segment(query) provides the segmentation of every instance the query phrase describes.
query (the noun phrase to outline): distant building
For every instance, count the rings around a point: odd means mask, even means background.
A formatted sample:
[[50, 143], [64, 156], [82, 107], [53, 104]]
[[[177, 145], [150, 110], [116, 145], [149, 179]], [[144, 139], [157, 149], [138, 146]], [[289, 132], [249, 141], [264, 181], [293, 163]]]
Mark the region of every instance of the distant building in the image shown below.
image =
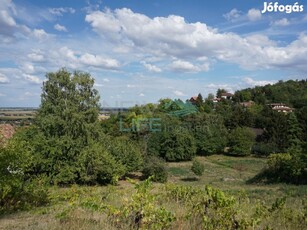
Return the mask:
[[220, 98], [227, 99], [231, 100], [233, 96], [233, 94], [229, 93], [222, 93], [221, 96], [222, 97]]
[[273, 109], [272, 110], [279, 112], [288, 113], [293, 112], [294, 109], [290, 107], [283, 103], [272, 103], [267, 105], [269, 106]]
[[198, 96], [193, 96], [188, 100], [193, 104], [195, 104], [198, 98]]
[[221, 98], [214, 98], [210, 100], [214, 103], [218, 103], [217, 102], [221, 101]]

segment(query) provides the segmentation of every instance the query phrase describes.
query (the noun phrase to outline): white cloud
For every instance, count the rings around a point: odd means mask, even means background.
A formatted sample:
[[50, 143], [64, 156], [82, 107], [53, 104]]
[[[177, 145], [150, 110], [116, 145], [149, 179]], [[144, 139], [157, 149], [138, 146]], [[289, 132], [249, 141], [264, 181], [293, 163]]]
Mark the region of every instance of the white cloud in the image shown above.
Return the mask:
[[[73, 49], [64, 45], [63, 47], [55, 49], [48, 51], [48, 55], [46, 53], [45, 56], [46, 57], [48, 56], [48, 62], [52, 65], [56, 67], [63, 66], [74, 69], [83, 69], [88, 70], [88, 68], [93, 67], [100, 69], [113, 70], [118, 70], [121, 66], [120, 62], [115, 59], [85, 52], [80, 51], [77, 49]], [[106, 81], [108, 80], [103, 80]]]
[[142, 93], [139, 94], [140, 97], [144, 97], [146, 95]]
[[256, 34], [248, 36], [245, 38], [250, 45], [261, 47], [275, 46], [276, 44], [277, 43], [273, 41], [268, 38], [267, 36], [259, 34]]
[[94, 86], [97, 87], [103, 87], [104, 85], [103, 84], [95, 83]]
[[218, 89], [224, 89], [228, 92], [234, 92], [238, 87], [238, 85], [226, 84], [219, 84], [211, 83], [209, 84], [204, 86], [204, 88], [208, 90], [208, 92], [215, 94]]
[[11, 0], [3, 0], [1, 1], [0, 2], [0, 41], [4, 43], [10, 43], [14, 41], [19, 33], [20, 34], [26, 35], [29, 33], [30, 29], [27, 27], [23, 25], [17, 23], [15, 19], [16, 13], [16, 11], [15, 6]]
[[35, 73], [35, 68], [33, 64], [31, 63], [25, 62], [27, 63], [23, 63], [20, 67], [20, 69], [24, 72], [28, 74], [32, 74]]
[[61, 7], [59, 8], [50, 8], [48, 9], [50, 13], [55, 15], [58, 16], [63, 16], [64, 13], [71, 13], [71, 14], [75, 13], [75, 9], [70, 7]]
[[16, 24], [15, 20], [11, 17], [7, 11], [3, 10], [1, 10], [0, 13], [0, 18], [1, 24], [5, 26], [5, 25], [9, 27], [13, 27], [17, 25]]
[[65, 46], [61, 48], [60, 47], [59, 54], [64, 56], [65, 57], [70, 60], [75, 61], [77, 60], [77, 55], [76, 57], [75, 51], [72, 50]]
[[249, 20], [252, 21], [257, 21], [261, 19], [262, 15], [260, 11], [261, 10], [256, 9], [252, 8], [254, 9], [250, 9], [247, 14]]
[[105, 82], [109, 82], [111, 81], [107, 78], [104, 78], [103, 81]]
[[273, 84], [277, 82], [273, 80], [272, 81], [258, 80], [258, 81], [253, 79], [249, 77], [246, 77], [242, 80], [250, 86], [254, 87], [255, 86], [262, 86], [270, 84]]
[[33, 96], [33, 94], [29, 92], [27, 92], [23, 95], [26, 96]]
[[80, 62], [86, 65], [94, 66], [95, 67], [100, 67], [106, 69], [118, 69], [120, 66], [119, 62], [117, 60], [109, 58], [104, 58], [98, 55], [88, 54], [90, 53], [84, 53], [80, 58]]
[[10, 82], [6, 75], [5, 75], [1, 73], [0, 74], [0, 84], [5, 84]]
[[45, 60], [44, 56], [42, 55], [44, 54], [36, 53], [31, 53], [26, 56], [32, 61], [37, 62], [41, 62]]
[[137, 85], [127, 84], [127, 88], [134, 88], [139, 87]]
[[282, 18], [282, 19], [272, 22], [271, 25], [280, 26], [286, 26], [290, 25], [290, 23], [287, 18]]
[[32, 33], [34, 37], [38, 39], [39, 40], [45, 40], [51, 37], [52, 36], [47, 33], [42, 29], [34, 29]]
[[176, 60], [175, 62], [174, 60], [170, 66], [170, 67], [173, 71], [180, 72], [194, 72], [207, 71], [209, 70], [209, 66], [210, 65], [206, 64], [202, 66], [197, 66], [187, 61], [180, 60]]
[[23, 74], [24, 79], [32, 83], [37, 84], [41, 84], [42, 82], [39, 78], [33, 75], [27, 74]]
[[233, 21], [238, 18], [240, 17], [242, 12], [241, 12], [235, 8], [233, 9], [229, 12], [223, 15], [223, 17], [227, 19], [229, 21]]
[[186, 96], [182, 91], [176, 90], [172, 92], [177, 96]]
[[0, 93], [0, 97], [5, 97], [7, 95], [5, 94]]
[[[193, 23], [187, 23], [183, 17], [172, 15], [165, 17], [160, 17], [150, 18], [143, 14], [135, 13], [128, 9], [124, 8], [113, 10], [97, 11], [89, 13], [86, 17], [86, 21], [92, 26], [93, 30], [106, 39], [113, 38], [107, 41], [115, 47], [119, 44], [131, 48], [132, 52], [129, 57], [129, 62], [134, 55], [140, 57], [145, 54], [158, 59], [168, 61], [171, 59], [176, 60], [184, 60], [182, 63], [174, 61], [171, 65], [174, 70], [192, 72], [204, 71], [208, 70], [209, 66], [208, 62], [217, 60], [237, 64], [242, 68], [248, 69], [289, 68], [307, 71], [306, 61], [307, 57], [307, 35], [303, 34], [295, 41], [286, 46], [280, 46], [266, 36], [262, 35], [257, 36], [262, 40], [256, 41], [255, 37], [245, 37], [232, 33], [221, 33], [217, 30], [199, 22]], [[261, 13], [255, 9], [249, 10], [249, 18], [252, 20], [257, 20], [261, 18]], [[203, 63], [195, 63], [195, 61], [204, 56], [209, 59]], [[297, 44], [301, 45], [298, 50]]]
[[144, 62], [143, 60], [141, 63], [142, 65], [143, 63], [143, 65], [148, 71], [157, 73], [162, 72], [162, 69], [152, 64]]
[[56, 24], [55, 26], [54, 24], [54, 29], [58, 31], [67, 32], [68, 32], [68, 31], [65, 26], [59, 25], [61, 24]]

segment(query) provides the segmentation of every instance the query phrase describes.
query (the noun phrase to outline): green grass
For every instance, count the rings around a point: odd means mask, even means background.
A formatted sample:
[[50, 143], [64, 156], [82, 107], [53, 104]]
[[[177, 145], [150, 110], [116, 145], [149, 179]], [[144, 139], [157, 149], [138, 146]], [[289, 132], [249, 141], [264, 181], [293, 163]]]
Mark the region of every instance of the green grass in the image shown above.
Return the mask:
[[262, 158], [248, 157], [235, 157], [220, 155], [213, 155], [206, 157], [197, 157], [197, 159], [205, 165], [205, 171], [203, 175], [196, 180], [188, 180], [194, 176], [190, 169], [193, 162], [168, 163], [169, 168], [170, 180], [173, 183], [197, 186], [208, 184], [234, 195], [242, 193], [243, 190], [250, 198], [255, 200], [260, 199], [264, 199], [268, 201], [272, 201], [278, 197], [287, 196], [293, 198], [307, 198], [307, 186], [303, 185], [299, 186], [280, 183], [276, 184], [251, 184], [245, 183], [259, 173], [266, 165], [266, 159]]
[[[259, 202], [265, 203], [270, 206], [277, 198], [287, 197], [285, 209], [281, 211], [281, 214], [277, 214], [270, 219], [264, 220], [263, 226], [258, 229], [264, 229], [266, 225], [273, 226], [273, 229], [303, 229], [307, 226], [298, 222], [295, 218], [296, 214], [293, 210], [303, 211], [303, 200], [307, 200], [307, 185], [298, 186], [285, 184], [247, 184], [246, 181], [254, 176], [267, 164], [265, 159], [250, 157], [234, 157], [219, 155], [204, 157], [197, 157], [197, 159], [205, 165], [205, 173], [200, 177], [196, 177], [190, 170], [192, 162], [168, 163], [169, 183], [176, 184], [195, 186], [202, 188], [207, 185], [223, 190], [226, 194], [234, 196], [237, 200], [248, 199], [248, 202], [244, 202], [240, 207], [243, 213], [250, 214]], [[32, 210], [5, 215], [0, 218], [0, 229], [65, 229], [117, 229], [110, 221], [100, 204], [110, 205], [117, 208], [130, 199], [135, 191], [133, 185], [127, 181], [120, 181], [117, 186], [72, 186], [68, 188], [50, 187], [50, 198], [51, 202], [48, 206], [36, 208]], [[154, 185], [153, 193], [159, 194], [159, 202], [174, 213], [179, 217], [173, 224], [171, 229], [191, 229], [188, 222], [184, 221], [183, 217], [186, 211], [183, 206], [165, 198], [165, 194], [164, 185], [158, 183]]]

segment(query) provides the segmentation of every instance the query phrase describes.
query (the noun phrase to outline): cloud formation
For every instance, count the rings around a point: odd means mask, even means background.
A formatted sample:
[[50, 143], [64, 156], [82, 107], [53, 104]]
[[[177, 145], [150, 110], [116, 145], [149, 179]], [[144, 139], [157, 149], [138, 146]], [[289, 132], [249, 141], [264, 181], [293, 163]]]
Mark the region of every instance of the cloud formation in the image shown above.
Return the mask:
[[[209, 27], [205, 24], [200, 22], [192, 23], [186, 22], [184, 18], [179, 16], [173, 15], [166, 17], [158, 17], [150, 18], [143, 14], [135, 13], [128, 8], [114, 10], [96, 11], [87, 14], [85, 20], [92, 26], [93, 30], [103, 38], [111, 42], [124, 44], [128, 47], [133, 47], [134, 52], [147, 53], [155, 57], [164, 58], [175, 58], [180, 61], [175, 61], [170, 65], [172, 70], [188, 70], [188, 72], [201, 71], [205, 71], [209, 68], [202, 68], [198, 67], [194, 60], [208, 57], [212, 60], [218, 60], [236, 64], [245, 69], [291, 68], [296, 68], [307, 72], [307, 66], [303, 67], [302, 63], [307, 61], [307, 35], [301, 34], [298, 39], [286, 46], [279, 47], [265, 35], [260, 35], [264, 38], [258, 42], [254, 42], [249, 36], [244, 37], [234, 33], [221, 33], [216, 29]], [[251, 9], [248, 14], [249, 19], [253, 21], [261, 19], [261, 14], [259, 10]], [[209, 66], [208, 62], [205, 61], [199, 65]]]
[[148, 63], [144, 62], [146, 61], [141, 61], [141, 65], [142, 63], [143, 65], [148, 71], [157, 73], [162, 72], [162, 69], [152, 64]]
[[49, 8], [49, 12], [54, 15], [59, 16], [63, 16], [63, 14], [67, 13], [71, 13], [71, 14], [75, 13], [76, 10], [74, 8], [68, 7], [61, 7], [57, 8]]
[[233, 9], [229, 12], [223, 15], [223, 17], [227, 19], [229, 21], [233, 21], [237, 19], [241, 16], [242, 12], [238, 10], [235, 8]]
[[262, 86], [270, 84], [273, 84], [277, 82], [275, 81], [259, 80], [255, 80], [250, 77], [245, 77], [243, 80], [245, 83], [249, 85], [249, 87]]
[[257, 21], [261, 19], [262, 17], [262, 15], [259, 9], [253, 9], [255, 8], [251, 9], [250, 9], [247, 14], [249, 20], [252, 21]]
[[66, 27], [59, 24], [55, 24], [54, 27], [54, 29], [58, 31], [67, 32], [68, 31]]
[[271, 23], [272, 25], [279, 26], [286, 26], [290, 25], [290, 23], [288, 19], [287, 18], [283, 18], [279, 20], [277, 20]]
[[5, 84], [10, 82], [8, 78], [7, 79], [6, 75], [0, 73], [0, 84]]

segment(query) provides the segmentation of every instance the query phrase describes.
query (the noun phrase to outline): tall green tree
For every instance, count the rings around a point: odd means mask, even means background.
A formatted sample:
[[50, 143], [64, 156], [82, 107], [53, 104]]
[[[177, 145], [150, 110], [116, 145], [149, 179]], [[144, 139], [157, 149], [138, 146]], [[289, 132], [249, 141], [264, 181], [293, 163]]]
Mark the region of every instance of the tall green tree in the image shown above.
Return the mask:
[[202, 112], [204, 111], [204, 103], [203, 98], [201, 94], [202, 93], [199, 93], [196, 100], [196, 105], [201, 113]]
[[28, 136], [32, 146], [32, 151], [35, 156], [35, 160], [32, 167], [33, 173], [44, 173], [49, 177], [51, 183], [67, 184], [72, 183], [114, 183], [121, 176], [125, 173], [125, 168], [105, 147], [101, 142], [102, 135], [98, 121], [99, 109], [99, 98], [98, 91], [93, 88], [94, 84], [94, 80], [88, 73], [78, 72], [71, 73], [65, 69], [60, 69], [59, 71], [46, 74], [46, 80], [42, 86], [41, 104], [37, 114], [36, 127], [26, 130], [24, 137]]
[[288, 139], [287, 136], [288, 124], [287, 117], [285, 114], [278, 112], [274, 111], [270, 108], [267, 105], [261, 113], [262, 117], [260, 122], [261, 124], [265, 129], [265, 131], [263, 135], [263, 139], [266, 143], [275, 144], [277, 148], [275, 152], [285, 152], [287, 148]]
[[288, 147], [288, 151], [301, 152], [302, 150], [302, 140], [301, 142], [302, 134], [302, 130], [300, 126], [296, 116], [295, 113], [290, 113], [288, 119], [288, 129], [287, 133]]
[[62, 69], [54, 73], [47, 73], [46, 78], [47, 78], [42, 87], [41, 104], [38, 111], [36, 124], [39, 126], [47, 137], [59, 137], [66, 136], [75, 139], [79, 139], [85, 144], [89, 141], [86, 139], [90, 136], [98, 120], [99, 108], [99, 98], [98, 91], [93, 88], [94, 80], [88, 73], [80, 72], [74, 72], [73, 74], [64, 69]]

